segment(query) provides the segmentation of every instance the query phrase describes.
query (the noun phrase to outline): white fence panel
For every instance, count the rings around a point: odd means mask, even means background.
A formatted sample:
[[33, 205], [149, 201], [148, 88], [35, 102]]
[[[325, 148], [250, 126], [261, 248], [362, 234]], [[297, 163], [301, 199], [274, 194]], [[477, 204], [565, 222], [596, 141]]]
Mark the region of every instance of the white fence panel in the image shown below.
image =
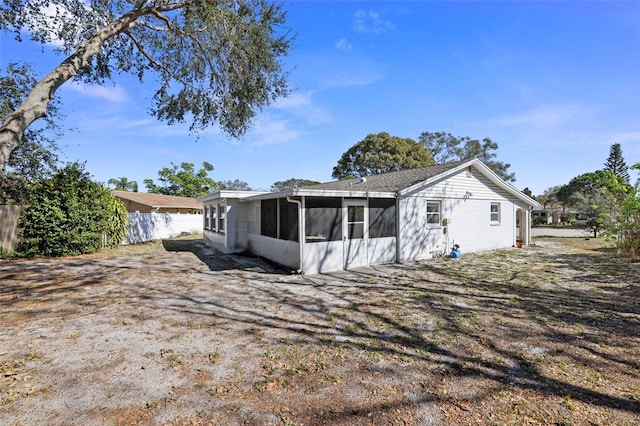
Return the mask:
[[184, 232], [189, 233], [202, 232], [203, 224], [203, 214], [184, 214], [162, 213], [129, 213], [129, 223], [130, 225], [128, 235], [123, 244], [135, 244], [155, 240], [169, 238], [177, 236]]

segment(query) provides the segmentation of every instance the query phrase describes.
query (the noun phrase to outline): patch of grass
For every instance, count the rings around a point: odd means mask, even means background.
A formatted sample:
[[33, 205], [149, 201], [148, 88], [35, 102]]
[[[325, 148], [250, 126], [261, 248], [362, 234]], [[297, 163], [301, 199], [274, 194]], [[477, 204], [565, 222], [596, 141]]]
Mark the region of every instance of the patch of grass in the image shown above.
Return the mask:
[[575, 403], [573, 401], [571, 397], [572, 396], [567, 395], [564, 400], [563, 405], [570, 411], [575, 411], [576, 409]]
[[597, 372], [592, 372], [587, 375], [587, 381], [591, 383], [596, 383], [603, 379], [603, 375], [600, 373], [596, 371]]
[[630, 392], [626, 394], [627, 397], [633, 400], [640, 401], [640, 392]]
[[210, 364], [216, 364], [218, 361], [220, 357], [220, 352], [216, 351], [208, 353], [208, 357]]

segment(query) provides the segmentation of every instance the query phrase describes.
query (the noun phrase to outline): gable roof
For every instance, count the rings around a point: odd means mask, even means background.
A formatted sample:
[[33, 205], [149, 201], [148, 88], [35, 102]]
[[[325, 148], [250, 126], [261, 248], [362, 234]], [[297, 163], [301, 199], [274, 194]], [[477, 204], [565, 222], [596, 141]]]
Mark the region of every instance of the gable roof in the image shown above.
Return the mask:
[[193, 198], [156, 194], [132, 192], [117, 190], [112, 190], [113, 195], [124, 200], [132, 201], [140, 204], [149, 206], [152, 208], [178, 208], [201, 209], [203, 208], [202, 204]]
[[[279, 198], [307, 196], [324, 197], [353, 197], [394, 198], [412, 193], [439, 180], [472, 166], [490, 181], [527, 205], [536, 207], [539, 203], [501, 178], [480, 160], [474, 158], [470, 160], [463, 160], [413, 169], [404, 170], [369, 176], [365, 178], [355, 178], [312, 185], [279, 192], [249, 193], [242, 197], [234, 197], [249, 201]], [[214, 192], [208, 196], [199, 198], [200, 201], [217, 198], [221, 198], [221, 193]]]

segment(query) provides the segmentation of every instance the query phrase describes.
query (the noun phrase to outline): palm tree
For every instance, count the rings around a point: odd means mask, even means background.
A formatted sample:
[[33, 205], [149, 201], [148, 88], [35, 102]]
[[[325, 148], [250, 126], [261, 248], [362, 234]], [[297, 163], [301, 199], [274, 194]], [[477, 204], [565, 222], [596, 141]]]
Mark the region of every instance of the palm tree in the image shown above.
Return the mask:
[[127, 191], [138, 192], [138, 185], [136, 181], [129, 181], [125, 176], [120, 178], [113, 178], [108, 180], [108, 185], [113, 185], [115, 190], [122, 190]]

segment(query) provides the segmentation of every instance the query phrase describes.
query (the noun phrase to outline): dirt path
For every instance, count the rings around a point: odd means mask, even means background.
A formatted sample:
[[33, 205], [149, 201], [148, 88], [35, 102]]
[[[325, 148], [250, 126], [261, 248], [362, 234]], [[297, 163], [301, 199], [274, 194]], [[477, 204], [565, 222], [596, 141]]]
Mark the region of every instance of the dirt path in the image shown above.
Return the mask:
[[0, 424], [41, 425], [165, 424], [342, 425], [590, 424], [613, 425], [640, 424], [640, 264], [615, 257], [600, 240], [540, 239], [534, 247], [465, 255], [458, 261], [434, 260], [323, 275], [299, 276], [283, 274], [261, 261], [216, 253], [196, 241], [168, 241], [71, 258], [0, 261]]

